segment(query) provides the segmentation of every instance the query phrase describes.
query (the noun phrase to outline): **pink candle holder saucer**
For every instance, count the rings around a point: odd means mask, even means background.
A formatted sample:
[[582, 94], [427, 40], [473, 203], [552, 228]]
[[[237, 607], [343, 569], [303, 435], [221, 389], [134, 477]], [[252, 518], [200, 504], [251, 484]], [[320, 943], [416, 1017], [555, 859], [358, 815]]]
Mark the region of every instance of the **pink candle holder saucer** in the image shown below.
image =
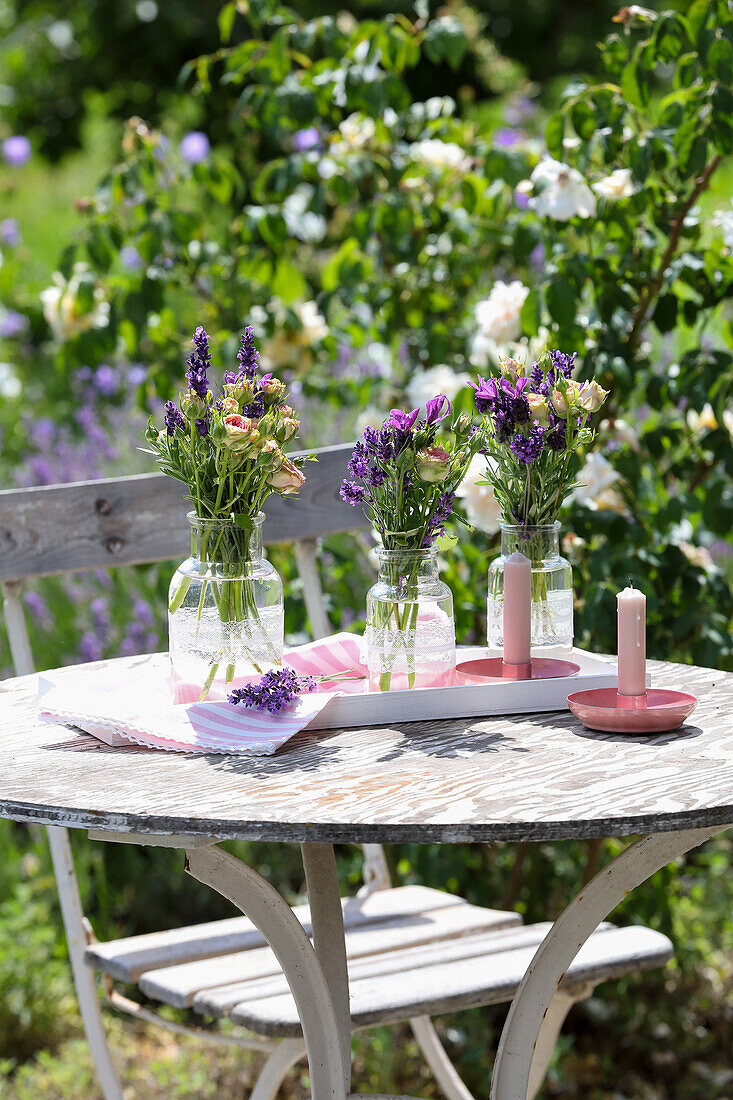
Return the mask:
[[517, 664], [505, 663], [501, 657], [480, 658], [462, 662], [456, 666], [456, 677], [459, 683], [474, 684], [505, 680], [520, 680], [545, 679], [574, 676], [580, 671], [580, 666], [572, 662], [549, 658], [533, 658], [529, 664]]
[[656, 733], [674, 730], [680, 727], [696, 708], [697, 697], [677, 690], [648, 688], [645, 694], [636, 696], [625, 696], [618, 693], [617, 689], [611, 687], [591, 689], [568, 695], [568, 704], [573, 714], [588, 728], [606, 732], [629, 733]]

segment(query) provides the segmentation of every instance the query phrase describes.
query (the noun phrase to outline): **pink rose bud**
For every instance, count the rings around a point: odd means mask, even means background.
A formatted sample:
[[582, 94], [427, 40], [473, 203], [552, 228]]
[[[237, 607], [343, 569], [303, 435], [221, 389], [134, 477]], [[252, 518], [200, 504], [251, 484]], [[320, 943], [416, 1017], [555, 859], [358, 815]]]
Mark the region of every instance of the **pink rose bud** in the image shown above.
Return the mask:
[[554, 388], [551, 397], [553, 407], [557, 415], [563, 418], [567, 416], [568, 408], [576, 404], [578, 395], [580, 391], [580, 384], [574, 380], [569, 380], [564, 394], [559, 388]]
[[530, 415], [533, 420], [542, 425], [549, 425], [549, 407], [546, 399], [542, 394], [528, 393], [524, 396], [526, 396], [530, 411]]
[[417, 472], [420, 479], [428, 483], [442, 483], [447, 477], [450, 471], [451, 455], [439, 444], [420, 450], [416, 457]]
[[259, 461], [262, 466], [269, 469], [277, 469], [282, 465], [283, 459], [282, 453], [277, 443], [274, 439], [269, 439], [265, 441], [260, 450]]
[[289, 416], [283, 418], [277, 427], [276, 431], [277, 437], [280, 441], [285, 442], [291, 439], [297, 432], [299, 425], [299, 420]]
[[224, 417], [223, 424], [226, 433], [221, 445], [236, 453], [241, 453], [256, 444], [259, 439], [259, 433], [256, 427], [257, 421], [239, 414], [231, 414]]
[[297, 492], [305, 482], [305, 476], [299, 468], [294, 465], [290, 459], [285, 458], [279, 468], [268, 475], [267, 481], [272, 487], [284, 495], [288, 495]]

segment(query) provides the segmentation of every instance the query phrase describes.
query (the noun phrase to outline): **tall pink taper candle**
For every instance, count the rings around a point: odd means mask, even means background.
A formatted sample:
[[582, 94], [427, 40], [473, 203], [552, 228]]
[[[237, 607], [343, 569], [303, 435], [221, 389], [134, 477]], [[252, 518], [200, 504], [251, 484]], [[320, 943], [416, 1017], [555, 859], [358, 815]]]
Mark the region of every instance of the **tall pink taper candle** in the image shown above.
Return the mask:
[[618, 694], [626, 696], [638, 696], [646, 694], [646, 596], [631, 585], [617, 595], [618, 623]]
[[505, 664], [524, 665], [531, 661], [531, 560], [516, 550], [504, 562], [503, 637], [503, 660]]

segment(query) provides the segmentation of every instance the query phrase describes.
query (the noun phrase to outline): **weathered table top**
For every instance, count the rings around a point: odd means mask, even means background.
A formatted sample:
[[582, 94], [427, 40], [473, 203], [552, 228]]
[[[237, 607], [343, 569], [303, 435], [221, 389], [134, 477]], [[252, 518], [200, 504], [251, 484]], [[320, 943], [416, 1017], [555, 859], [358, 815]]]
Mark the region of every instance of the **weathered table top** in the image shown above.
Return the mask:
[[0, 687], [0, 815], [17, 820], [122, 831], [271, 840], [353, 842], [381, 841], [444, 842], [551, 839], [616, 835], [733, 823], [733, 675], [706, 669], [649, 662], [654, 685], [681, 688], [699, 696], [698, 707], [682, 730], [650, 738], [586, 731], [570, 713], [433, 721], [340, 731], [302, 732], [273, 757], [183, 755], [138, 748], [110, 748], [64, 727], [36, 724], [36, 677], [5, 681]]

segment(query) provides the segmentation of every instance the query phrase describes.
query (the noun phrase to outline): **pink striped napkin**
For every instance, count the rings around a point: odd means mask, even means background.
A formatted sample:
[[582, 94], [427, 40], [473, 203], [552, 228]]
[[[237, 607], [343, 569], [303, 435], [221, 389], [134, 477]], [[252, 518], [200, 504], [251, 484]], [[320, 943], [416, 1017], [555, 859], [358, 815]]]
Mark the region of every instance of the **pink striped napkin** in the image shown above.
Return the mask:
[[[176, 704], [171, 701], [168, 658], [159, 653], [131, 668], [108, 667], [104, 669], [76, 666], [39, 676], [38, 720], [72, 725], [111, 744], [133, 743], [170, 751], [270, 755], [313, 720], [335, 695], [348, 691], [367, 691], [367, 678], [320, 683], [316, 693], [303, 696], [290, 711], [272, 715], [219, 700]], [[301, 674], [322, 675], [346, 673], [365, 678], [367, 671], [362, 661], [360, 640], [343, 633], [285, 652], [285, 662]]]

